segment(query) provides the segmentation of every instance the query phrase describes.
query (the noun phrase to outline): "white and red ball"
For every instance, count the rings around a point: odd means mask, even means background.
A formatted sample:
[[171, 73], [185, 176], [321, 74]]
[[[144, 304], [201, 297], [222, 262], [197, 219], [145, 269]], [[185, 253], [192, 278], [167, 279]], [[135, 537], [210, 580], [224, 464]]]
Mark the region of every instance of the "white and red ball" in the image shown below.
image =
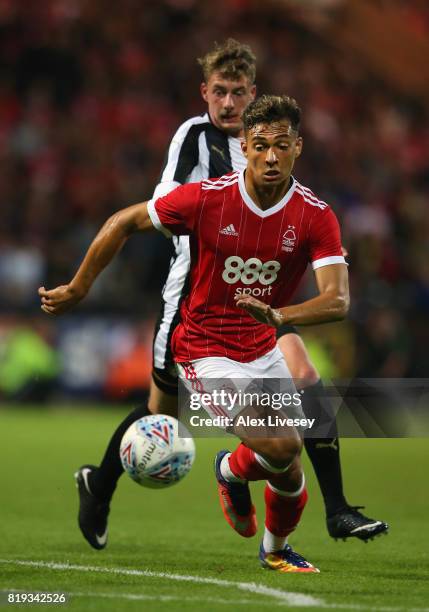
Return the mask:
[[165, 488], [179, 482], [190, 472], [195, 456], [195, 445], [192, 437], [183, 425], [180, 425], [180, 437], [179, 433], [179, 424], [176, 418], [165, 415], [148, 415], [134, 422], [127, 430], [122, 439], [120, 447], [120, 458], [125, 471], [134, 481], [143, 486], [153, 488]]

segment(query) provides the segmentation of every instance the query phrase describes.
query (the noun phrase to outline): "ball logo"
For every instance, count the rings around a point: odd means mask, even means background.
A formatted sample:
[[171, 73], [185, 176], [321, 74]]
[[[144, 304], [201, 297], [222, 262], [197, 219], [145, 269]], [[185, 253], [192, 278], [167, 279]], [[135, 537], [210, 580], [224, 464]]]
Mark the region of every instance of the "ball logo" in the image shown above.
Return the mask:
[[151, 459], [152, 455], [156, 448], [156, 445], [152, 442], [148, 448], [147, 448], [142, 456], [140, 461], [138, 465], [138, 469], [144, 469], [148, 463]]

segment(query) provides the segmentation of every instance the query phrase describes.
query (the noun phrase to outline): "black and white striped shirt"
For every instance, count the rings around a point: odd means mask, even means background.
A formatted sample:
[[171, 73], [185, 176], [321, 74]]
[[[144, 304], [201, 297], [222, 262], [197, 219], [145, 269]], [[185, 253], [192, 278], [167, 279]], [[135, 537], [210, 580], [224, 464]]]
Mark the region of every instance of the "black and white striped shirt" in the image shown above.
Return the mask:
[[[169, 147], [166, 163], [161, 175], [161, 179], [154, 192], [153, 200], [168, 193], [181, 184], [200, 181], [207, 178], [213, 178], [221, 176], [234, 170], [243, 170], [247, 164], [241, 150], [240, 139], [228, 135], [216, 127], [210, 120], [208, 113], [191, 118], [181, 125], [174, 136]], [[175, 255], [172, 260], [168, 277], [163, 290], [163, 299], [177, 308], [189, 270], [190, 261], [188, 236], [174, 237]]]
[[[247, 164], [241, 150], [240, 139], [230, 136], [213, 125], [207, 112], [202, 115], [190, 118], [179, 127], [170, 144], [165, 165], [159, 183], [155, 189], [152, 200], [154, 200], [168, 193], [181, 184], [200, 181], [209, 178], [216, 178], [235, 170], [243, 170]], [[154, 341], [154, 365], [159, 368], [164, 368], [171, 358], [170, 343], [172, 332], [177, 322], [178, 310], [182, 299], [186, 296], [188, 289], [187, 282], [190, 266], [189, 238], [185, 236], [173, 237], [175, 253], [171, 260], [169, 272], [162, 294], [164, 302], [163, 310]]]

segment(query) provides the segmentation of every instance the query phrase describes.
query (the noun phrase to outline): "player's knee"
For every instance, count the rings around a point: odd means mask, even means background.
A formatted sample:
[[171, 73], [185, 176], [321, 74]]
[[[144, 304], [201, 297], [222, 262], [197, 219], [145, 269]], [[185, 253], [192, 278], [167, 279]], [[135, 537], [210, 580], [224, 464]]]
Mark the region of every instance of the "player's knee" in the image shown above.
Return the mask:
[[285, 468], [291, 465], [295, 459], [301, 453], [302, 443], [298, 435], [295, 436], [282, 438], [275, 438], [267, 440], [265, 447], [263, 450], [263, 455], [271, 466], [278, 468]]
[[299, 388], [307, 387], [317, 383], [320, 378], [320, 375], [311, 361], [305, 346], [301, 338], [296, 334], [289, 333], [282, 336], [278, 339], [278, 345], [284, 356], [292, 376]]
[[291, 492], [295, 492], [302, 488], [304, 476], [300, 460], [297, 456], [284, 473], [275, 475], [270, 479], [270, 483], [281, 490]]
[[286, 490], [293, 491], [297, 491], [303, 485], [303, 481], [304, 475], [301, 465], [299, 461], [294, 461], [288, 470], [289, 474], [288, 473], [288, 478], [289, 488]]
[[315, 384], [319, 381], [320, 377], [319, 373], [310, 361], [304, 361], [297, 365], [297, 370], [296, 375], [293, 376], [296, 381], [296, 383], [299, 388], [305, 388], [311, 386]]

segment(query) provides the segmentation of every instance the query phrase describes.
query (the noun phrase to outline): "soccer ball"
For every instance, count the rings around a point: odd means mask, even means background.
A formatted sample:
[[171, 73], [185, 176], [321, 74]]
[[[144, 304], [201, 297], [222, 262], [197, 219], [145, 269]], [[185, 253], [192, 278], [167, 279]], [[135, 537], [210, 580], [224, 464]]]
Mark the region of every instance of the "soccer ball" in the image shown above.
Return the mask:
[[151, 488], [164, 488], [172, 485], [184, 478], [191, 468], [195, 457], [195, 445], [193, 439], [185, 427], [181, 425], [180, 435], [188, 437], [179, 437], [179, 424], [177, 420], [169, 415], [148, 415], [134, 422], [127, 430], [122, 439], [120, 447], [120, 457], [124, 470], [134, 481], [143, 486]]

